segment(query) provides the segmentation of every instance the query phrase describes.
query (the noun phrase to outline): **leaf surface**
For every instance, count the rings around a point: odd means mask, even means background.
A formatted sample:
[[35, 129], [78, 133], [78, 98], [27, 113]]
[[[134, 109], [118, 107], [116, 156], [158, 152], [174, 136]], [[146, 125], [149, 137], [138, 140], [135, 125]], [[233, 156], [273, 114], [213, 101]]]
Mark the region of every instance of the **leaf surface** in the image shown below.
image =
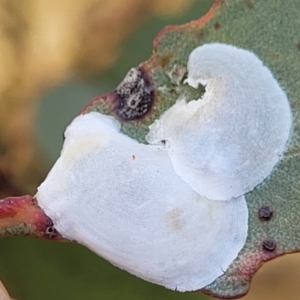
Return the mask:
[[85, 107], [84, 112], [97, 111], [115, 116], [122, 123], [122, 131], [141, 142], [145, 142], [145, 137], [148, 131], [148, 126], [168, 108], [183, 94], [189, 99], [199, 98], [203, 94], [204, 88], [195, 90], [182, 83], [183, 75], [186, 69], [187, 60], [190, 53], [194, 48], [205, 43], [218, 42], [234, 45], [254, 52], [272, 72], [287, 95], [292, 109], [293, 117], [293, 124], [292, 135], [283, 158], [269, 177], [252, 191], [246, 195], [247, 204], [249, 209], [249, 229], [247, 241], [243, 249], [235, 260], [222, 276], [202, 291], [220, 298], [237, 298], [247, 293], [252, 276], [265, 261], [287, 253], [300, 251], [300, 175], [299, 171], [300, 161], [300, 132], [299, 107], [300, 75], [300, 20], [299, 16], [300, 4], [299, 0], [289, 0], [285, 1], [275, 0], [238, 0], [224, 1], [216, 0], [209, 12], [199, 20], [178, 27], [167, 27], [155, 38], [153, 54], [148, 61], [141, 64], [137, 69], [143, 71], [143, 76], [153, 90], [154, 95], [153, 104], [146, 115], [141, 118], [130, 120], [122, 119], [118, 111], [120, 102], [117, 91], [96, 98]]

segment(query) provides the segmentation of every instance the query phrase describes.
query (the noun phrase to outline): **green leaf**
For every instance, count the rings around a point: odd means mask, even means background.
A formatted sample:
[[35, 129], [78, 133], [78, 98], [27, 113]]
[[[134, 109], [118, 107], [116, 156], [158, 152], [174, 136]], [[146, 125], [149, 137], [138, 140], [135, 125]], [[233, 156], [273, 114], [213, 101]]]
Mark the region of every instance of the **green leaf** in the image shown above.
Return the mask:
[[288, 96], [293, 114], [293, 128], [292, 137], [283, 159], [270, 176], [254, 190], [246, 195], [247, 204], [249, 208], [249, 229], [247, 241], [242, 251], [224, 274], [202, 291], [220, 298], [237, 298], [248, 292], [251, 278], [263, 262], [283, 254], [300, 251], [300, 232], [299, 228], [300, 214], [300, 127], [299, 113], [300, 69], [300, 20], [299, 16], [300, 8], [300, 0], [241, 0], [221, 1], [217, 0], [209, 12], [201, 19], [182, 26], [165, 28], [154, 41], [154, 52], [150, 59], [139, 66], [139, 70], [143, 71], [144, 76], [152, 85], [154, 92], [154, 104], [150, 111], [145, 117], [135, 120], [120, 120], [116, 107], [116, 93], [111, 93], [97, 98], [86, 107], [85, 112], [92, 111], [98, 111], [113, 115], [119, 119], [122, 124], [122, 131], [141, 142], [145, 142], [145, 136], [148, 131], [148, 126], [168, 108], [173, 105], [180, 95], [184, 94], [191, 99], [202, 95], [204, 89], [194, 90], [183, 84], [181, 76], [184, 72], [189, 54], [196, 47], [202, 44], [213, 42], [219, 42], [234, 45], [254, 52], [272, 72]]

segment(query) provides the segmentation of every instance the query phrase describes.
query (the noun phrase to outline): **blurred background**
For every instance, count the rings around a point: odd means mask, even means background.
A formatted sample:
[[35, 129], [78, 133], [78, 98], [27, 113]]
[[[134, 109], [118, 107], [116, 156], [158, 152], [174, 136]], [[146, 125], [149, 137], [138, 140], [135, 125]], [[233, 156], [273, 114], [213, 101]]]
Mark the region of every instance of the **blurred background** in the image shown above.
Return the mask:
[[[200, 17], [208, 10], [213, 0], [85, 0], [29, 0], [25, 1], [9, 0], [0, 0], [0, 196], [15, 195], [22, 193], [34, 193], [36, 188], [59, 155], [64, 129], [90, 99], [114, 89], [130, 68], [137, 65], [151, 55], [153, 39], [164, 26], [181, 24]], [[38, 240], [31, 238], [5, 238], [0, 241], [0, 277], [12, 296], [18, 300], [111, 299], [138, 299], [203, 300], [212, 298], [196, 293], [183, 293], [173, 292], [141, 280], [115, 268], [80, 245], [68, 243], [57, 243]], [[254, 279], [250, 293], [242, 299], [253, 300], [300, 299], [300, 255], [293, 255], [280, 258], [263, 266]]]

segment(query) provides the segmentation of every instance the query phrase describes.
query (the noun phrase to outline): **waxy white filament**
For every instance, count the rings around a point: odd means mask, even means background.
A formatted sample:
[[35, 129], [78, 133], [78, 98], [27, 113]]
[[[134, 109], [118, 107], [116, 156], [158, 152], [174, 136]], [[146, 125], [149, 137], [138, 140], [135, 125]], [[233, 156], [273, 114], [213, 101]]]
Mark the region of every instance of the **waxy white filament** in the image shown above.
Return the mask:
[[[243, 194], [250, 190], [268, 175], [282, 154], [288, 137], [291, 124], [290, 110], [286, 97], [269, 71], [254, 54], [228, 45], [212, 44], [196, 48], [189, 57], [187, 83], [197, 88], [199, 83], [206, 85], [206, 91], [203, 98], [186, 103], [183, 98], [164, 113], [158, 121], [151, 126], [148, 140], [152, 145], [141, 144], [120, 132], [120, 125], [113, 118], [94, 112], [79, 116], [67, 127], [62, 154], [38, 190], [36, 197], [39, 204], [52, 219], [57, 230], [65, 237], [83, 244], [115, 265], [151, 282], [179, 291], [188, 291], [201, 289], [223, 274], [245, 244], [248, 226], [248, 211]], [[163, 139], [167, 142], [159, 151], [157, 146]]]
[[215, 43], [204, 45], [195, 49], [190, 55], [187, 68], [188, 72], [187, 83], [195, 88], [200, 84], [205, 85], [206, 91], [202, 98], [187, 103], [184, 98], [180, 100], [163, 114], [150, 128], [147, 141], [155, 145], [163, 139], [166, 143], [166, 150], [171, 159], [177, 174], [193, 188], [197, 193], [210, 199], [227, 200], [244, 194], [251, 190], [268, 176], [283, 153], [289, 136], [291, 125], [291, 116], [290, 107], [286, 96], [269, 70], [265, 67], [260, 59], [251, 52], [228, 45]]

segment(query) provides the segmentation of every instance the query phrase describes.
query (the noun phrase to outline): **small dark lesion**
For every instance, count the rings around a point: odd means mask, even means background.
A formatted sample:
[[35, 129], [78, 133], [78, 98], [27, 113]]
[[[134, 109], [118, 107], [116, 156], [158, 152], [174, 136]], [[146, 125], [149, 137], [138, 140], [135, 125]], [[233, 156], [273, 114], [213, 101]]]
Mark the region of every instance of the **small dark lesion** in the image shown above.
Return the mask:
[[264, 251], [271, 252], [275, 251], [277, 246], [275, 241], [272, 239], [267, 239], [263, 241], [262, 247]]
[[299, 41], [296, 46], [297, 46], [297, 50], [300, 51], [300, 41]]
[[55, 228], [53, 222], [49, 219], [46, 223], [44, 234], [44, 237], [48, 239], [54, 239], [58, 237], [59, 235], [59, 234]]
[[217, 30], [219, 30], [221, 27], [220, 23], [218, 22], [217, 21], [214, 25], [214, 29]]
[[116, 110], [116, 114], [123, 120], [126, 121], [138, 119], [144, 116], [151, 110], [153, 102], [154, 97], [154, 93], [153, 88], [151, 84], [144, 71], [140, 68], [132, 68], [128, 73], [123, 81], [119, 85], [114, 92], [116, 94], [118, 101], [118, 105]]
[[245, 0], [245, 2], [246, 6], [250, 9], [253, 9], [254, 7], [254, 5], [252, 1], [250, 0]]
[[272, 208], [268, 206], [264, 205], [265, 206], [261, 206], [258, 212], [259, 219], [262, 221], [267, 221], [271, 220], [271, 217], [272, 219], [274, 213]]

